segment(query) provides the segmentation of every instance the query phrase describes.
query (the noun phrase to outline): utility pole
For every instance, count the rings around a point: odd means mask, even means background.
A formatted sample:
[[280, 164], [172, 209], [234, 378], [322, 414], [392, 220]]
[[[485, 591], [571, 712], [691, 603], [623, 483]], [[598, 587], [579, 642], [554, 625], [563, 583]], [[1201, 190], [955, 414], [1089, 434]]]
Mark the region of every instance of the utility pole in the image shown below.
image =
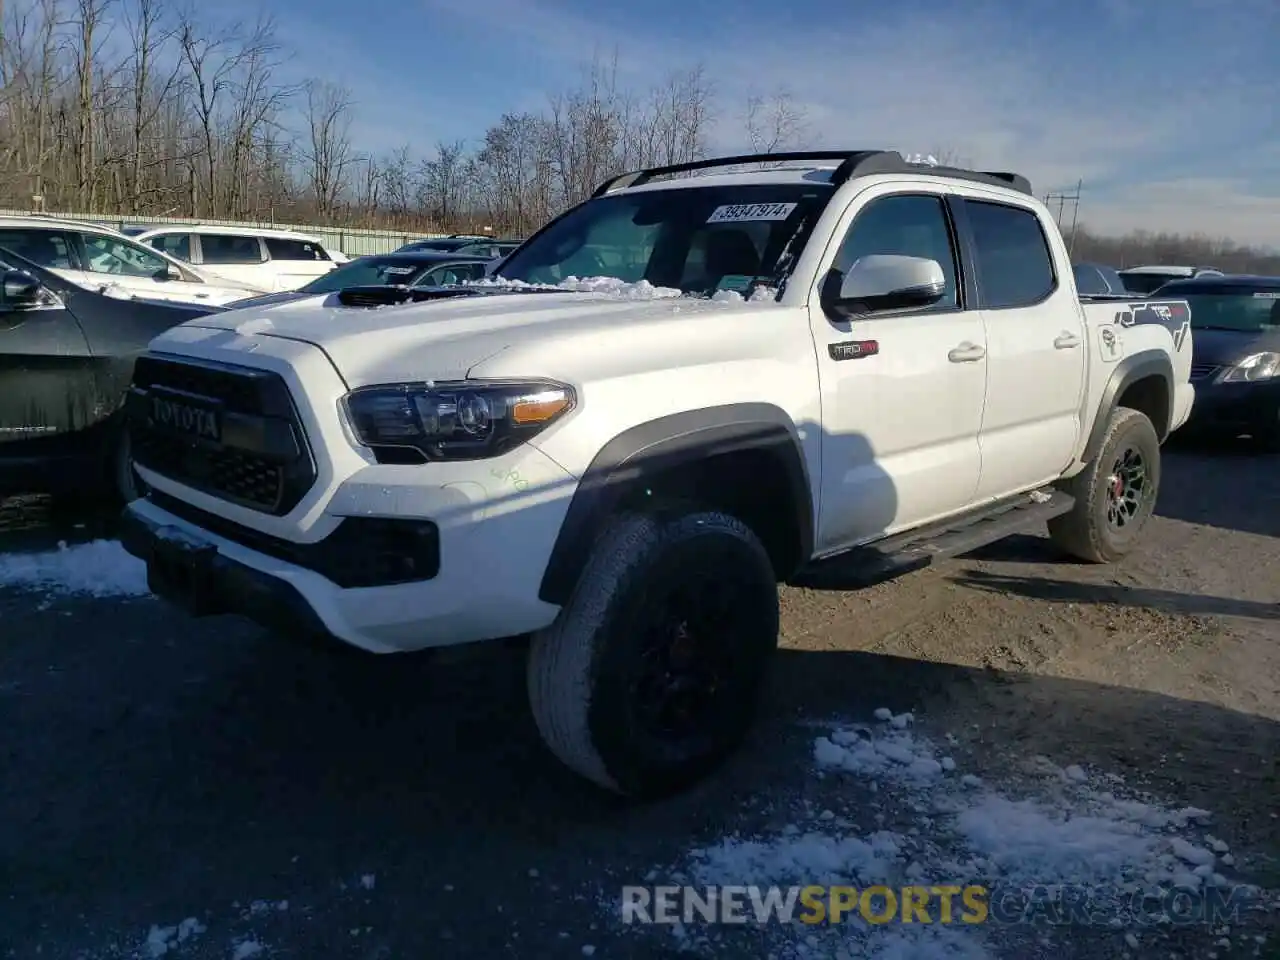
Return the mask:
[[1077, 183], [1073, 192], [1062, 191], [1045, 194], [1044, 201], [1046, 206], [1052, 209], [1055, 202], [1057, 206], [1056, 219], [1060, 228], [1065, 228], [1063, 223], [1066, 204], [1070, 203], [1072, 207], [1071, 227], [1066, 231], [1069, 253], [1073, 253], [1083, 182], [1081, 178]]

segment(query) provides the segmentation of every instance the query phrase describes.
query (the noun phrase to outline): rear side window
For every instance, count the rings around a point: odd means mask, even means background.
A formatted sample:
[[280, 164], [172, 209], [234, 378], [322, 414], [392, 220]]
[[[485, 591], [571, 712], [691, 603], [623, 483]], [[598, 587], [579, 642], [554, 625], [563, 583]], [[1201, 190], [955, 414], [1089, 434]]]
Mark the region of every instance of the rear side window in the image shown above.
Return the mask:
[[202, 254], [202, 262], [206, 264], [257, 264], [265, 261], [259, 239], [251, 236], [200, 234], [200, 243]]
[[272, 260], [297, 261], [327, 261], [331, 259], [323, 248], [318, 244], [306, 241], [271, 237], [264, 237], [269, 255]]
[[0, 247], [47, 269], [78, 269], [72, 262], [69, 242], [66, 235], [55, 231], [35, 229], [0, 229]]
[[191, 246], [189, 234], [165, 234], [151, 238], [149, 245], [156, 249], [182, 260], [191, 262]]
[[1016, 308], [1033, 305], [1047, 298], [1058, 285], [1052, 256], [1038, 216], [1031, 210], [1007, 205], [966, 199], [964, 203], [975, 242], [977, 275], [980, 289], [980, 305], [986, 309]]

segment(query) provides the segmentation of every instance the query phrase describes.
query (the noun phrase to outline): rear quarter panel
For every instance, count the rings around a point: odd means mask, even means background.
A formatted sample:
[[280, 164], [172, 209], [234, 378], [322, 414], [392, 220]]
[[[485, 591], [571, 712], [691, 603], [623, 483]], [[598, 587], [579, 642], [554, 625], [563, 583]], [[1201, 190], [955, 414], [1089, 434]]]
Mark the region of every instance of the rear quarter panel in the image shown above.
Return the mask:
[[[1177, 429], [1189, 416], [1195, 390], [1190, 383], [1192, 339], [1190, 306], [1186, 301], [1099, 297], [1082, 300], [1085, 330], [1090, 342], [1090, 358], [1082, 416], [1086, 441], [1096, 433], [1102, 419], [1108, 417], [1125, 381], [1137, 367], [1148, 369], [1163, 357], [1171, 367], [1173, 393], [1170, 399], [1169, 424], [1157, 424], [1157, 431]], [[1071, 472], [1081, 469], [1089, 458], [1086, 446]]]

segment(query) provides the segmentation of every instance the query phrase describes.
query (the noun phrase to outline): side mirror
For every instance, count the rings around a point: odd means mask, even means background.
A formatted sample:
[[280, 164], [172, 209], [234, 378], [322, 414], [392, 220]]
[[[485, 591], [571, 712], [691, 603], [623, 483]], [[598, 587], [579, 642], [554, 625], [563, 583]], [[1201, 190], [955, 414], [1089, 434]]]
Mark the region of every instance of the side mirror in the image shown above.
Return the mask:
[[[900, 255], [878, 254], [863, 257], [854, 262], [841, 280], [838, 292], [827, 298], [830, 309], [844, 317], [888, 310], [927, 307], [939, 301], [946, 291], [946, 277], [941, 265], [932, 259]], [[834, 280], [839, 274], [833, 271], [828, 280]]]
[[26, 273], [18, 270], [7, 270], [0, 278], [0, 310], [9, 311], [28, 310], [50, 305], [56, 302], [52, 294], [46, 291], [40, 282]]

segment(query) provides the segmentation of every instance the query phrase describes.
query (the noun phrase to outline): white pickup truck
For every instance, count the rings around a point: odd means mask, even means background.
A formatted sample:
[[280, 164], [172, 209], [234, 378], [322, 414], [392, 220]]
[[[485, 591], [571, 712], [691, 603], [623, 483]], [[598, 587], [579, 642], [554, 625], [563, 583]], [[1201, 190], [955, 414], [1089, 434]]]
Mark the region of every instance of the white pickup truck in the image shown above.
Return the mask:
[[552, 753], [580, 775], [621, 794], [658, 796], [704, 777], [743, 740], [778, 640], [778, 582], [865, 584], [913, 570], [1043, 521], [1064, 550], [1089, 562], [1115, 561], [1134, 546], [1157, 501], [1162, 440], [1187, 419], [1193, 402], [1188, 304], [1078, 298], [1068, 253], [1054, 221], [1022, 177], [913, 164], [894, 151], [820, 152], [727, 158], [620, 175], [540, 230], [484, 282], [443, 289], [364, 288], [196, 318], [158, 337], [138, 363], [129, 402], [135, 463], [150, 492], [126, 508], [123, 542], [147, 564], [152, 590], [195, 614], [241, 614], [290, 634], [334, 638], [376, 654], [508, 638], [528, 638], [528, 689], [536, 722]]

